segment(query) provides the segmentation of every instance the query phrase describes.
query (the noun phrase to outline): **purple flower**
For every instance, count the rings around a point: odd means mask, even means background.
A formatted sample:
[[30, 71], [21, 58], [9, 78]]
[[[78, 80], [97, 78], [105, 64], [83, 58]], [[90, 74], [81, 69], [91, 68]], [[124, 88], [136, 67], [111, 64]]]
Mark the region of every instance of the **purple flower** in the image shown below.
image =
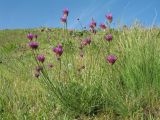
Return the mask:
[[82, 45], [85, 46], [87, 45], [87, 41], [85, 39], [83, 42], [82, 40]]
[[37, 58], [38, 61], [43, 63], [45, 60], [45, 56], [43, 55], [38, 55]]
[[94, 21], [93, 20], [91, 24], [95, 27], [96, 27], [96, 22]]
[[111, 23], [113, 19], [112, 14], [113, 13], [110, 13], [106, 15], [107, 20]]
[[57, 53], [60, 57], [62, 55], [63, 51], [63, 49], [59, 47], [57, 49]]
[[33, 40], [34, 36], [33, 34], [29, 33], [27, 36], [27, 37], [29, 40]]
[[100, 26], [101, 29], [103, 30], [107, 28], [105, 24], [101, 23]]
[[82, 44], [83, 46], [90, 45], [91, 41], [91, 38], [89, 37], [85, 39], [82, 41]]
[[66, 7], [63, 11], [63, 14], [66, 18], [68, 16], [69, 12], [69, 11]]
[[57, 54], [55, 55], [61, 56], [63, 52], [63, 49], [62, 44], [58, 44], [56, 48], [53, 48], [53, 52]]
[[113, 65], [117, 59], [118, 58], [114, 55], [108, 55], [110, 56], [106, 56], [108, 57], [106, 58], [109, 63]]
[[90, 24], [90, 28], [93, 29], [96, 27], [96, 23], [92, 18], [92, 22]]
[[105, 36], [105, 40], [110, 41], [112, 41], [113, 37], [112, 34], [109, 34]]
[[29, 45], [32, 49], [37, 49], [39, 45], [38, 42], [30, 42]]
[[94, 27], [91, 23], [89, 26], [91, 29], [94, 29]]
[[67, 21], [67, 17], [63, 16], [62, 18], [61, 16], [61, 21], [62, 23], [66, 23]]

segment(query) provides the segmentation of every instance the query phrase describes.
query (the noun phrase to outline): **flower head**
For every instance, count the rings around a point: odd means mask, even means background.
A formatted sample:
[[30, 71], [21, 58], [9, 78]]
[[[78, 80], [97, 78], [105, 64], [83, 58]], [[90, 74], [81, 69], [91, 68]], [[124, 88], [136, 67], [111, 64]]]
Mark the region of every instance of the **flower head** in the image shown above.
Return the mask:
[[62, 44], [58, 44], [57, 47], [53, 48], [53, 52], [57, 54], [55, 55], [61, 56], [63, 52], [63, 49]]
[[91, 38], [89, 37], [87, 38], [85, 38], [82, 42], [82, 44], [83, 46], [90, 45], [91, 41]]
[[107, 28], [105, 24], [101, 23], [100, 26], [101, 29], [103, 30]]
[[29, 45], [32, 49], [37, 49], [39, 45], [38, 42], [30, 42]]
[[109, 34], [105, 36], [105, 40], [110, 41], [112, 41], [113, 37], [112, 34]]
[[67, 17], [63, 16], [62, 18], [61, 16], [61, 21], [62, 23], [66, 23], [67, 21]]
[[63, 14], [66, 18], [68, 16], [69, 12], [69, 11], [66, 7], [63, 11]]
[[114, 55], [111, 55], [107, 56], [106, 60], [111, 64], [113, 65], [117, 59], [118, 58]]
[[45, 60], [45, 56], [43, 55], [38, 55], [37, 58], [38, 61], [43, 63]]
[[111, 23], [113, 19], [112, 14], [110, 13], [106, 15], [107, 20]]
[[90, 24], [90, 28], [93, 29], [96, 27], [96, 23], [92, 18], [92, 22]]
[[32, 33], [29, 33], [27, 36], [27, 37], [29, 40], [33, 40], [34, 36]]

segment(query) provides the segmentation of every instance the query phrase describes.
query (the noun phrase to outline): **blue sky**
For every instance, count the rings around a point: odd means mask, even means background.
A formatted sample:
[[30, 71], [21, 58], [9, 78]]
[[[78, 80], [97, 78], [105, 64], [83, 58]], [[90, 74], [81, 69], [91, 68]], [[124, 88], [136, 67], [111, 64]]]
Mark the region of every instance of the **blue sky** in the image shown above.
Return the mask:
[[133, 23], [136, 19], [140, 20], [144, 25], [148, 26], [153, 24], [154, 23], [158, 25], [160, 25], [160, 0], [0, 0], [0, 29], [8, 29], [27, 28], [31, 28], [44, 26], [49, 27], [62, 27], [62, 24], [60, 24], [60, 18], [62, 15], [62, 11], [64, 8], [68, 8], [70, 12], [69, 15], [69, 20], [68, 27], [71, 28], [79, 28], [80, 26], [76, 20], [79, 17], [83, 25], [87, 26], [90, 22], [92, 17], [96, 20], [98, 24], [105, 21], [105, 14], [109, 12], [112, 12], [114, 21], [113, 25], [115, 25], [120, 22], [122, 24], [120, 25], [125, 24], [129, 25]]

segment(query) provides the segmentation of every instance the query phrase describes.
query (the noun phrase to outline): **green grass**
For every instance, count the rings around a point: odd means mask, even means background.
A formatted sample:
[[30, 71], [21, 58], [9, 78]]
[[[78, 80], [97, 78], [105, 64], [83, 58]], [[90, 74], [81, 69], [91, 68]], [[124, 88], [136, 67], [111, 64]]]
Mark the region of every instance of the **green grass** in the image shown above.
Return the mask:
[[[91, 119], [96, 120], [157, 120], [160, 118], [160, 49], [160, 29], [154, 28], [150, 29], [146, 29], [139, 27], [132, 27], [131, 29], [113, 30], [110, 31], [113, 35], [113, 41], [109, 43], [104, 40], [104, 35], [110, 32], [108, 31], [104, 32], [100, 31], [95, 35], [91, 35], [92, 39], [91, 45], [85, 47], [83, 51], [85, 56], [82, 60], [79, 55], [80, 52], [79, 47], [81, 39], [85, 38], [91, 34], [87, 32], [79, 32], [75, 31], [71, 34], [63, 34], [64, 31], [60, 29], [53, 29], [49, 33], [51, 37], [51, 44], [55, 47], [58, 43], [62, 43], [64, 48], [64, 52], [61, 59], [61, 69], [59, 63], [56, 59], [51, 47], [47, 41], [47, 32], [42, 32], [38, 29], [26, 30], [1, 30], [0, 33], [0, 108], [0, 118], [3, 120], [21, 120], [25, 119], [30, 120], [40, 119], [57, 120], [73, 120], [76, 118], [81, 118], [85, 120]], [[46, 55], [46, 60], [44, 64], [48, 73], [51, 84], [46, 83], [41, 75], [39, 79], [33, 77], [34, 69], [36, 64], [31, 51], [27, 44], [29, 42], [26, 37], [28, 31], [39, 35], [38, 41], [40, 44], [38, 53]], [[106, 56], [110, 53], [115, 55], [119, 58], [113, 66], [106, 62]], [[51, 69], [47, 68], [48, 63], [51, 63], [55, 66]], [[85, 68], [79, 72], [78, 69], [84, 64]]]

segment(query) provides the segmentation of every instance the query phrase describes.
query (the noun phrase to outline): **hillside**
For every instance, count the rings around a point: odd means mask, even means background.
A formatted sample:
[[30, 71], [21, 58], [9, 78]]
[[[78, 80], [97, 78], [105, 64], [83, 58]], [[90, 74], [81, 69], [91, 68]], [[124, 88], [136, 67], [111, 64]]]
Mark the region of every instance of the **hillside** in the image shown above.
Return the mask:
[[[88, 31], [79, 31], [59, 29], [41, 29], [11, 30], [0, 30], [0, 117], [4, 120], [14, 120], [18, 119], [23, 120], [39, 120], [43, 119], [50, 120], [87, 120], [91, 119], [96, 120], [144, 120], [158, 120], [160, 117], [160, 49], [160, 29], [157, 28], [147, 29], [139, 27], [131, 27], [133, 28], [115, 29], [103, 31], [100, 30], [95, 34]], [[30, 41], [26, 36], [30, 33], [38, 35], [39, 36]], [[38, 44], [38, 50], [28, 44], [35, 40]], [[37, 64], [44, 69], [39, 72], [36, 71]], [[109, 34], [113, 35], [113, 39], [103, 38]], [[36, 57], [39, 55], [44, 55], [45, 60], [39, 59]], [[59, 46], [64, 48], [60, 51], [56, 51], [58, 47]], [[112, 58], [109, 58], [110, 54]]]

